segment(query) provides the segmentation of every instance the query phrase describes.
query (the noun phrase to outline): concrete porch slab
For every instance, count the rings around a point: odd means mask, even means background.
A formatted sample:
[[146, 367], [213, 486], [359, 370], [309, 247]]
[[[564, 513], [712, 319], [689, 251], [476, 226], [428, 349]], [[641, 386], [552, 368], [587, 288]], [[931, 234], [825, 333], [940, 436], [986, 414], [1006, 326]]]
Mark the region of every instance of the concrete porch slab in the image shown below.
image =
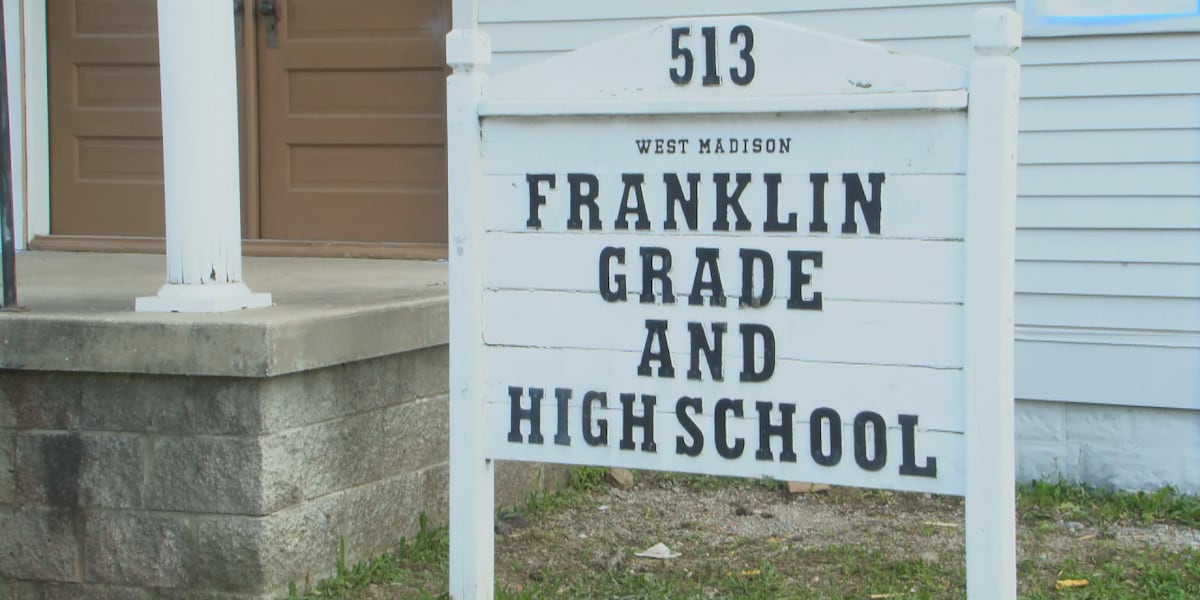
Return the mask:
[[34, 251], [17, 255], [19, 303], [29, 311], [0, 313], [0, 369], [243, 376], [273, 376], [448, 343], [447, 270], [445, 262], [349, 259], [245, 257], [244, 278], [252, 291], [273, 293], [273, 307], [217, 314], [135, 313], [134, 298], [154, 294], [165, 281], [165, 259], [162, 255], [78, 253]]

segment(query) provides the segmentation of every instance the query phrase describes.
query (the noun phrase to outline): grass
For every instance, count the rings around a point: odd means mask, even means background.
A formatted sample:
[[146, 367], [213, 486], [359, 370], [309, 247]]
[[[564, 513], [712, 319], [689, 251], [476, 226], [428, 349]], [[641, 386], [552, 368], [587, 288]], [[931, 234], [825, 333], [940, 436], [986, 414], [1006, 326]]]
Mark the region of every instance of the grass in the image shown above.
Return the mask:
[[666, 600], [704, 598], [773, 599], [786, 594], [783, 580], [769, 563], [759, 567], [734, 571], [720, 571], [685, 574], [638, 573], [632, 574], [616, 574], [608, 572], [591, 572], [564, 574], [547, 574], [537, 585], [515, 590], [497, 590], [496, 599], [501, 600], [527, 600], [549, 598], [579, 598], [662, 599]]
[[[776, 552], [755, 566], [740, 565], [727, 556], [694, 566], [692, 571], [665, 566], [653, 572], [635, 572], [622, 569], [543, 569], [512, 589], [496, 589], [498, 599], [527, 600], [555, 598], [673, 599], [696, 598], [880, 598], [932, 599], [964, 597], [965, 583], [961, 554], [945, 560], [890, 554], [875, 548], [846, 543], [820, 548]], [[1036, 482], [1017, 486], [1017, 510], [1029, 529], [1018, 539], [1030, 549], [1018, 564], [1020, 595], [1027, 600], [1200, 599], [1200, 550], [1117, 549], [1100, 540], [1079, 554], [1059, 555], [1038, 546], [1044, 538], [1060, 534], [1056, 524], [1068, 520], [1096, 525], [1123, 524], [1200, 526], [1200, 498], [1180, 494], [1170, 487], [1152, 493], [1111, 491], [1062, 482]], [[392, 552], [352, 566], [345, 565], [344, 547], [340, 547], [336, 575], [302, 591], [294, 587], [288, 597], [307, 599], [356, 599], [369, 587], [387, 586], [409, 598], [445, 598], [448, 539], [446, 527], [431, 528], [422, 515], [419, 532], [411, 542], [402, 539]], [[500, 515], [532, 517], [588, 501], [591, 494], [606, 485], [604, 468], [572, 468], [567, 489], [558, 492], [531, 496], [525, 507]], [[700, 491], [748, 484], [744, 479], [639, 472], [640, 482], [685, 487]], [[1085, 587], [1055, 590], [1055, 582], [1066, 579], [1087, 579]], [[782, 484], [766, 480], [751, 484], [776, 489]]]
[[1036, 520], [1069, 520], [1089, 522], [1138, 523], [1144, 524], [1161, 523], [1200, 527], [1200, 497], [1179, 494], [1174, 488], [1168, 486], [1151, 493], [1102, 490], [1095, 487], [1064, 482], [1035, 482], [1019, 485], [1017, 491], [1017, 510], [1024, 518]]
[[405, 584], [406, 592], [417, 598], [442, 598], [444, 594], [432, 590], [444, 590], [449, 550], [448, 533], [445, 527], [430, 528], [425, 514], [419, 516], [419, 531], [411, 543], [402, 537], [394, 550], [350, 567], [346, 566], [344, 541], [339, 543], [335, 575], [319, 582], [314, 586], [301, 592], [297, 584], [290, 585], [288, 598], [308, 600], [340, 599], [353, 598], [356, 593], [371, 585]]
[[1080, 588], [1057, 590], [1052, 588], [1035, 590], [1022, 596], [1031, 600], [1069, 599], [1122, 600], [1191, 600], [1200, 597], [1200, 552], [1193, 550], [1170, 552], [1147, 548], [1102, 564], [1085, 564], [1073, 558], [1064, 559], [1061, 566], [1061, 579], [1087, 579], [1088, 585]]

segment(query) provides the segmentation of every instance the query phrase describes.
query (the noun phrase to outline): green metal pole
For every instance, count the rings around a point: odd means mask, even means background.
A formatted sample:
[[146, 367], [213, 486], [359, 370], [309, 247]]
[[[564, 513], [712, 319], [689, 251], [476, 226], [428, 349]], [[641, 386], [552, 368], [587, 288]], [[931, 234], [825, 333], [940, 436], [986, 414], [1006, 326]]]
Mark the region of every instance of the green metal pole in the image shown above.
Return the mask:
[[2, 274], [3, 296], [0, 309], [15, 309], [17, 305], [17, 296], [15, 266], [15, 245], [14, 238], [11, 152], [10, 145], [9, 106], [7, 79], [7, 69], [4, 32], [4, 12], [0, 4], [0, 244], [2, 248], [0, 255], [0, 270]]

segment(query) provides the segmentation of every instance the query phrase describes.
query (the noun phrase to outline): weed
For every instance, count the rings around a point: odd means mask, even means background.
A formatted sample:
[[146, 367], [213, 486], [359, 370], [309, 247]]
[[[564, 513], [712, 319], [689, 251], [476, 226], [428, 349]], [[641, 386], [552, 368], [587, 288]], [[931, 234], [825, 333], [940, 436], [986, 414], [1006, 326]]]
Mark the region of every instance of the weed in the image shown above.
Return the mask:
[[599, 489], [605, 485], [608, 469], [604, 467], [582, 466], [570, 467], [568, 473], [568, 488], [580, 492], [588, 492]]
[[1076, 520], [1094, 522], [1102, 521], [1109, 522], [1169, 523], [1195, 527], [1200, 526], [1200, 497], [1179, 494], [1176, 489], [1168, 486], [1153, 492], [1133, 492], [1106, 490], [1082, 484], [1076, 484], [1063, 481], [1053, 482], [1036, 481], [1028, 484], [1020, 484], [1017, 489], [1018, 512], [1024, 517], [1039, 520]]
[[344, 540], [339, 540], [337, 558], [334, 576], [318, 582], [315, 586], [302, 592], [294, 582], [290, 583], [288, 597], [307, 600], [339, 599], [351, 597], [352, 593], [363, 589], [372, 584], [408, 583], [414, 592], [430, 598], [436, 597], [427, 589], [444, 587], [446, 566], [448, 559], [448, 530], [444, 527], [430, 528], [426, 514], [419, 515], [419, 530], [411, 543], [402, 537], [393, 551], [347, 567]]

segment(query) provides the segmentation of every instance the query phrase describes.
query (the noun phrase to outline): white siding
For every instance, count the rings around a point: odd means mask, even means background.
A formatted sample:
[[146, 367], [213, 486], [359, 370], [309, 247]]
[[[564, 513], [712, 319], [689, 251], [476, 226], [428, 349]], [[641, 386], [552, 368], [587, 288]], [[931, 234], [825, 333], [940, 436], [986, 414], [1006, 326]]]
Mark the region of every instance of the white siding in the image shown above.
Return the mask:
[[[1017, 249], [1017, 395], [1032, 400], [1200, 409], [1200, 33], [1147, 34], [1027, 38], [1018, 58], [1023, 62]], [[966, 64], [973, 56], [968, 37], [972, 16], [980, 7], [1015, 4], [958, 0], [720, 1], [615, 0], [585, 3], [556, 0], [483, 0], [480, 20], [493, 38], [495, 70], [507, 70], [680, 14], [761, 14], [790, 23], [883, 44], [892, 49]]]
[[1200, 34], [1151, 34], [1027, 39], [1022, 50], [1023, 86], [1018, 254], [1018, 380], [1018, 396], [1030, 399], [1200, 409]]

